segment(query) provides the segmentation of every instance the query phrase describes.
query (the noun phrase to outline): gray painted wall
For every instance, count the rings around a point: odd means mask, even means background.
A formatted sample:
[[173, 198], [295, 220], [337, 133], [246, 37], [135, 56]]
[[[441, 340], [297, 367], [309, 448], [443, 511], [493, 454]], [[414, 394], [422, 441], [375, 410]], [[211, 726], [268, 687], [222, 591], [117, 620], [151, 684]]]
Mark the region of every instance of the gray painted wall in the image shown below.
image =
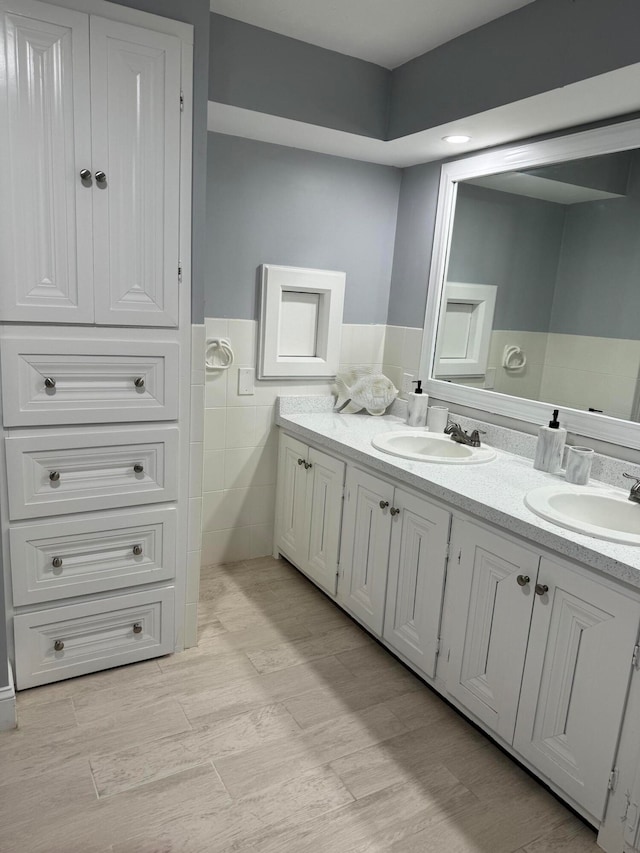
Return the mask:
[[395, 69], [392, 74], [389, 138], [399, 137], [556, 88], [640, 61], [640, 4], [635, 0], [538, 0], [457, 38]]
[[388, 109], [391, 72], [377, 65], [316, 46], [216, 14], [211, 14], [210, 35], [209, 100], [375, 138], [385, 138], [388, 124]]
[[396, 234], [388, 312], [388, 323], [392, 325], [423, 327], [430, 266], [441, 164], [439, 162], [415, 166], [403, 170], [398, 210]]
[[568, 206], [551, 321], [551, 332], [628, 339], [639, 339], [640, 297], [640, 164], [640, 152], [636, 152], [631, 170], [627, 197]]
[[566, 206], [474, 186], [461, 184], [458, 189], [448, 273], [449, 281], [498, 285], [493, 329], [549, 332], [565, 217]]
[[400, 181], [400, 170], [210, 132], [207, 195], [208, 270], [205, 299], [206, 316], [252, 319], [257, 317], [257, 266], [267, 263], [346, 271], [345, 322], [367, 324], [386, 323]]
[[207, 135], [208, 72], [209, 64], [209, 0], [119, 0], [119, 4], [184, 22], [194, 25], [194, 78], [193, 123], [192, 244], [192, 323], [202, 323], [204, 316], [204, 286], [206, 262], [206, 185], [202, 177], [206, 175]]

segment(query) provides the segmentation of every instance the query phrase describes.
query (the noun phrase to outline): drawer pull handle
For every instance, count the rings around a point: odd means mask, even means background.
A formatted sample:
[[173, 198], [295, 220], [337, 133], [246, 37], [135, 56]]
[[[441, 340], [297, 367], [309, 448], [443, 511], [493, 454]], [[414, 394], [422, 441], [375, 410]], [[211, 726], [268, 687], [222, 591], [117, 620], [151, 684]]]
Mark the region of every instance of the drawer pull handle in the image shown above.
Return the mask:
[[390, 510], [390, 512], [391, 516], [395, 516], [400, 514], [401, 511], [400, 508], [391, 507]]
[[547, 585], [541, 584], [536, 584], [535, 589], [536, 594], [540, 596], [542, 596], [546, 594], [547, 593], [549, 589]]
[[142, 627], [141, 623], [134, 623], [133, 628], [133, 632], [134, 634], [138, 634], [142, 633]]
[[60, 568], [63, 564], [63, 560], [61, 557], [55, 556], [52, 560], [52, 566], [55, 568]]
[[56, 385], [56, 381], [55, 378], [51, 377], [46, 377], [44, 380], [44, 384], [47, 389], [55, 389]]
[[298, 460], [298, 465], [300, 466], [304, 464], [306, 464], [304, 459], [300, 458]]
[[145, 386], [145, 379], [142, 377], [138, 377], [134, 379], [134, 384], [136, 388], [143, 389]]
[[384, 510], [386, 508], [389, 506], [389, 502], [387, 501], [380, 500], [379, 504], [380, 508]]
[[52, 482], [58, 482], [60, 479], [60, 472], [56, 471], [50, 471], [49, 476], [49, 480]]
[[132, 550], [134, 555], [138, 556], [142, 555], [143, 551], [143, 549], [142, 545], [138, 544], [137, 544], [133, 546]]
[[529, 584], [530, 582], [530, 578], [529, 576], [521, 574], [517, 576], [517, 582], [519, 586], [523, 587]]
[[54, 649], [57, 653], [64, 650], [64, 641], [63, 641], [59, 639], [54, 641]]
[[136, 474], [140, 474], [144, 472], [144, 468], [143, 465], [139, 464], [134, 464], [133, 469]]

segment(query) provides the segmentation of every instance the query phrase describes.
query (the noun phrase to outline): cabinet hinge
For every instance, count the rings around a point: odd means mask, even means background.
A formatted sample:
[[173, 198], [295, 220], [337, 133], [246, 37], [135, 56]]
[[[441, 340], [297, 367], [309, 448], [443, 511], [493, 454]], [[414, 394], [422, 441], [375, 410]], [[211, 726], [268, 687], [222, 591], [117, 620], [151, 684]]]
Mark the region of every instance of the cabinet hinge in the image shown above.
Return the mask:
[[180, 284], [182, 281], [183, 270], [181, 261], [179, 261], [178, 270], [178, 280]]
[[181, 90], [180, 97], [180, 111], [183, 112], [184, 110], [184, 94]]
[[640, 669], [640, 644], [636, 644], [633, 649], [632, 662], [632, 666], [636, 669]]
[[611, 771], [609, 775], [608, 783], [607, 787], [609, 791], [614, 792], [616, 788], [618, 779], [618, 768], [614, 767]]
[[450, 554], [450, 544], [448, 543], [447, 542], [445, 554], [445, 559], [448, 561]]
[[346, 499], [345, 498], [346, 490], [346, 486], [343, 485], [342, 490], [342, 500]]
[[435, 651], [436, 657], [440, 654], [441, 646], [441, 639], [442, 638], [438, 637], [436, 643], [436, 649]]
[[457, 560], [458, 564], [462, 563], [461, 562], [462, 548], [460, 548], [458, 553]]

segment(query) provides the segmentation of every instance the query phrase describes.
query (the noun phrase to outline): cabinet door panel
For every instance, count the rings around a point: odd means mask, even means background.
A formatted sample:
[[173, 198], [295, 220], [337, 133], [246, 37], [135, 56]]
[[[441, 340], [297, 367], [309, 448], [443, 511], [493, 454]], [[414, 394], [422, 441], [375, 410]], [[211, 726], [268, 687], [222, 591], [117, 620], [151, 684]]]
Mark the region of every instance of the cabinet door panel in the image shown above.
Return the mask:
[[515, 748], [599, 821], [603, 817], [609, 774], [612, 769], [630, 675], [632, 651], [637, 639], [640, 611], [638, 603], [572, 571], [567, 566], [542, 558], [538, 582], [549, 587], [547, 595], [536, 597], [514, 743]]
[[96, 323], [101, 324], [160, 326], [178, 326], [178, 278], [180, 127], [180, 43], [177, 38], [91, 16], [91, 70], [93, 153], [94, 170], [106, 172], [106, 182], [97, 182], [94, 193], [95, 239]]
[[428, 501], [396, 488], [393, 505], [401, 510], [392, 523], [392, 529], [384, 630], [384, 638], [429, 676], [434, 677], [449, 535], [450, 513]]
[[[452, 546], [452, 554], [461, 549], [460, 563], [455, 559], [450, 565], [449, 579], [454, 610], [450, 664], [447, 679], [447, 690], [467, 708], [508, 743], [512, 743], [529, 630], [539, 556], [500, 536], [469, 523], [455, 524], [455, 542]], [[530, 582], [521, 587], [516, 580], [519, 574], [530, 578]]]
[[[357, 469], [349, 469], [347, 477], [341, 558], [341, 576], [339, 580], [338, 599], [376, 634], [382, 635], [391, 524], [390, 509], [394, 491], [392, 486]], [[387, 503], [386, 508], [381, 508], [380, 502]]]
[[340, 532], [342, 513], [342, 499], [345, 464], [321, 452], [311, 448], [308, 453], [312, 468], [308, 469], [309, 485], [307, 493], [307, 521], [310, 526], [308, 562], [304, 568], [309, 576], [320, 586], [332, 595], [336, 595]]
[[278, 461], [276, 531], [276, 545], [288, 557], [301, 568], [306, 564], [308, 553], [308, 528], [306, 522], [308, 476], [303, 463], [299, 463], [299, 460], [307, 461], [308, 447], [302, 443], [281, 432]]
[[37, 2], [20, 3], [21, 15], [9, 10], [0, 2], [0, 260], [0, 319], [39, 322], [93, 322], [92, 269], [92, 187], [80, 181], [79, 170], [91, 167], [88, 16]]

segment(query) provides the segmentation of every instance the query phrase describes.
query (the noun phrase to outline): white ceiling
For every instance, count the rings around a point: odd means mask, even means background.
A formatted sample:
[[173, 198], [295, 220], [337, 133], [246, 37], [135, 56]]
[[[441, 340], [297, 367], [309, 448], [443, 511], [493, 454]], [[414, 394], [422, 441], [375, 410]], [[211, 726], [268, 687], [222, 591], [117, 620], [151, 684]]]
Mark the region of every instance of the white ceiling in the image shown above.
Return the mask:
[[534, 0], [210, 0], [210, 10], [222, 15], [325, 48], [372, 62], [387, 68], [394, 68], [460, 35], [532, 2]]

